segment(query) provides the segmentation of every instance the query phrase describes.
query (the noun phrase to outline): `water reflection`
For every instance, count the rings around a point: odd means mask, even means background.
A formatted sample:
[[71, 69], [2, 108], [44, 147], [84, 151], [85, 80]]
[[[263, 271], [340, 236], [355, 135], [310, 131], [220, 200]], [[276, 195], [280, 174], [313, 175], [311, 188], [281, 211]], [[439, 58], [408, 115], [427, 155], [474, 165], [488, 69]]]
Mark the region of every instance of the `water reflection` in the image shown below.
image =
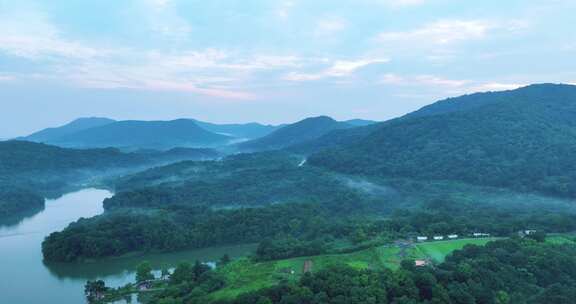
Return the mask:
[[[96, 189], [86, 189], [73, 193], [67, 194], [55, 200], [47, 200], [45, 208], [34, 213], [0, 226], [0, 267], [3, 277], [0, 281], [0, 303], [48, 303], [71, 304], [85, 303], [83, 287], [87, 280], [104, 279], [109, 286], [118, 287], [134, 281], [134, 270], [139, 263], [144, 260], [150, 261], [154, 268], [173, 267], [182, 260], [190, 261], [199, 260], [204, 262], [218, 260], [224, 253], [234, 257], [253, 252], [255, 246], [248, 245], [185, 251], [177, 253], [141, 255], [80, 264], [44, 263], [41, 254], [41, 244], [45, 237], [51, 233], [64, 229], [67, 225], [81, 217], [91, 217], [103, 213], [102, 201], [113, 194], [108, 191]], [[139, 303], [134, 298], [131, 303]]]
[[216, 261], [226, 254], [233, 258], [242, 256], [255, 251], [256, 245], [239, 245], [235, 246], [230, 246], [199, 249], [172, 253], [152, 254], [143, 254], [135, 256], [127, 257], [106, 259], [101, 261], [86, 263], [44, 263], [45, 267], [55, 276], [61, 279], [73, 279], [92, 280], [98, 278], [116, 276], [120, 274], [124, 276], [132, 274], [138, 265], [138, 264], [145, 260], [151, 263], [153, 269], [170, 268], [175, 267], [179, 262], [186, 261], [193, 261], [198, 260], [202, 262]]
[[45, 205], [43, 206], [38, 206], [40, 207], [30, 209], [11, 216], [0, 219], [0, 228], [8, 228], [22, 224], [22, 222], [28, 219], [45, 210]]

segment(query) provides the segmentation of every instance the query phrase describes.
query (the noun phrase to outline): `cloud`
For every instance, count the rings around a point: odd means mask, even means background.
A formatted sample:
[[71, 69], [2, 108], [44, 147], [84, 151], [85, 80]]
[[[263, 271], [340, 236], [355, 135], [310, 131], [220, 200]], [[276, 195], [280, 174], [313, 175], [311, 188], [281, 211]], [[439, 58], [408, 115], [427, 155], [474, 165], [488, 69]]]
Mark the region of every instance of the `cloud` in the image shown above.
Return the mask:
[[387, 31], [377, 34], [373, 39], [380, 53], [396, 57], [413, 57], [417, 59], [423, 59], [435, 65], [444, 64], [454, 59], [474, 54], [473, 50], [465, 52], [467, 43], [489, 42], [499, 38], [510, 39], [510, 37], [523, 34], [531, 25], [528, 21], [512, 19], [504, 21], [500, 20], [478, 19], [465, 20], [455, 19], [444, 19], [435, 21], [413, 29], [402, 31]]
[[359, 69], [373, 64], [385, 63], [389, 62], [389, 59], [381, 58], [371, 58], [373, 59], [345, 60], [340, 60], [333, 62], [331, 66], [328, 68], [316, 73], [306, 73], [292, 72], [284, 76], [284, 80], [295, 81], [309, 81], [318, 80], [326, 78], [341, 77], [349, 76]]
[[514, 83], [504, 83], [490, 82], [488, 83], [480, 84], [469, 88], [470, 93], [471, 92], [475, 92], [496, 91], [511, 90], [519, 88], [527, 85], [528, 84]]
[[14, 56], [35, 59], [48, 56], [57, 57], [90, 58], [104, 56], [113, 51], [109, 49], [91, 47], [77, 41], [70, 40], [63, 38], [59, 29], [51, 23], [48, 17], [43, 12], [36, 10], [30, 10], [26, 11], [6, 11], [0, 14], [0, 52]]
[[421, 5], [427, 2], [427, 0], [373, 0], [374, 2], [392, 7], [397, 7], [416, 6]]
[[418, 88], [419, 91], [428, 91], [433, 90], [445, 96], [449, 96], [472, 93], [478, 92], [512, 90], [526, 85], [527, 84], [513, 83], [485, 82], [468, 80], [450, 79], [432, 75], [424, 75], [402, 76], [394, 74], [386, 74], [381, 77], [379, 83], [387, 85], [393, 85], [399, 87], [409, 88], [412, 92], [414, 88]]
[[280, 1], [278, 6], [275, 12], [275, 15], [281, 19], [284, 20], [288, 19], [292, 10], [295, 5], [295, 2], [291, 0], [282, 0], [284, 1]]
[[107, 89], [124, 88], [155, 91], [167, 91], [186, 92], [228, 99], [251, 100], [259, 97], [245, 89], [251, 87], [261, 73], [267, 73], [271, 71], [300, 67], [305, 61], [295, 56], [257, 55], [248, 56], [244, 54], [217, 49], [207, 49], [203, 50], [176, 52], [170, 53], [155, 51], [140, 53], [132, 51], [110, 60], [91, 60], [79, 62], [70, 66], [64, 66], [47, 77], [54, 77], [67, 79], [71, 82], [83, 87]]
[[472, 20], [468, 21], [460, 20], [440, 20], [414, 30], [398, 32], [385, 32], [381, 33], [377, 36], [376, 40], [382, 43], [416, 43], [427, 44], [444, 45], [469, 40], [484, 38], [489, 30], [495, 26], [488, 22], [479, 20]]
[[[33, 67], [23, 78], [47, 79], [59, 81], [74, 86], [106, 89], [125, 88], [143, 90], [187, 92], [220, 98], [248, 100], [258, 98], [253, 94], [241, 88], [250, 80], [255, 78], [255, 72], [286, 68], [299, 68], [302, 60], [296, 56], [262, 55], [243, 52], [231, 52], [219, 49], [187, 50], [168, 52], [161, 50], [147, 50], [121, 47], [112, 49], [65, 38], [65, 33], [53, 23], [43, 11], [36, 9], [0, 12], [0, 52], [16, 59], [34, 62]], [[173, 2], [166, 0], [148, 0], [145, 4], [152, 16], [163, 18], [172, 14]], [[165, 31], [159, 28], [160, 33], [176, 39], [180, 36], [178, 27], [167, 27]], [[14, 78], [0, 74], [0, 81], [8, 81]]]
[[16, 77], [10, 75], [6, 75], [0, 74], [0, 82], [12, 81], [16, 79]]
[[328, 17], [321, 19], [317, 22], [316, 27], [314, 31], [314, 35], [319, 37], [324, 36], [330, 36], [340, 32], [346, 29], [349, 23], [344, 19], [340, 17], [336, 17], [332, 16], [333, 17]]
[[187, 20], [180, 16], [174, 2], [170, 0], [146, 0], [143, 2], [145, 14], [145, 18], [152, 32], [170, 40], [182, 41], [188, 39], [192, 31], [192, 27]]
[[413, 86], [423, 85], [424, 86], [429, 86], [448, 87], [455, 88], [462, 87], [471, 82], [467, 80], [455, 80], [443, 78], [437, 76], [431, 75], [402, 76], [394, 74], [386, 74], [381, 77], [380, 82], [384, 84], [390, 84], [406, 86], [408, 85]]

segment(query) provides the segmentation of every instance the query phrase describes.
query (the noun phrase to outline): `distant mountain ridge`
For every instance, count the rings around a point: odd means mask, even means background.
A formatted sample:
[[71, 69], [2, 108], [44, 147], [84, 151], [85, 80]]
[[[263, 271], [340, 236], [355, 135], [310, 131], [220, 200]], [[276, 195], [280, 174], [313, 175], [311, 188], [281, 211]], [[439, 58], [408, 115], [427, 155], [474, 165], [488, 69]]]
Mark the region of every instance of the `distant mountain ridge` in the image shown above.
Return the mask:
[[80, 118], [73, 121], [60, 127], [47, 128], [24, 137], [18, 138], [23, 140], [37, 142], [50, 142], [58, 139], [58, 138], [91, 128], [107, 125], [115, 122], [115, 120], [106, 118], [92, 117], [87, 118]]
[[68, 147], [90, 148], [97, 147], [110, 147], [130, 148], [135, 150], [144, 149], [168, 149], [180, 146], [191, 147], [212, 147], [216, 145], [224, 145], [233, 141], [243, 141], [265, 136], [282, 126], [265, 125], [258, 123], [217, 124], [193, 119], [180, 119], [169, 121], [118, 121], [106, 118], [95, 118], [80, 118], [60, 127], [48, 128], [17, 139]]
[[351, 120], [347, 120], [343, 121], [343, 122], [353, 126], [358, 126], [358, 127], [362, 126], [366, 126], [378, 123], [377, 121], [361, 119], [349, 119]]
[[327, 116], [319, 116], [304, 119], [295, 123], [287, 125], [261, 138], [245, 142], [238, 145], [239, 149], [243, 151], [258, 151], [282, 149], [316, 139], [334, 130], [351, 128], [354, 126], [347, 123], [337, 121]]
[[234, 137], [241, 139], [253, 139], [261, 137], [269, 134], [281, 126], [267, 125], [253, 122], [247, 123], [218, 124], [214, 123], [206, 122], [194, 119], [193, 121], [199, 126], [205, 129], [212, 132]]
[[132, 147], [158, 149], [168, 149], [176, 147], [208, 147], [226, 143], [232, 139], [231, 137], [211, 132], [199, 127], [194, 121], [185, 119], [180, 119], [171, 121], [120, 121], [93, 128], [86, 129], [78, 132], [60, 137], [50, 143], [68, 147], [88, 147], [92, 148], [97, 147]]

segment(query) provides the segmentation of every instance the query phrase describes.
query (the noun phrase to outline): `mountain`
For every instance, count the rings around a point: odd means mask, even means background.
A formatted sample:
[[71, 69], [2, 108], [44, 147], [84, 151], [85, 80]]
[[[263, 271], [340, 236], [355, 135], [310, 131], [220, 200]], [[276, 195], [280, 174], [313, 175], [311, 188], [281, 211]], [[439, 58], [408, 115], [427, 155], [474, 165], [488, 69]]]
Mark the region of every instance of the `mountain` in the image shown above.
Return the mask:
[[369, 125], [333, 130], [319, 137], [296, 144], [286, 148], [286, 150], [296, 153], [307, 155], [327, 149], [341, 146], [351, 144], [367, 136], [382, 125], [384, 123], [374, 123]]
[[327, 116], [320, 116], [318, 117], [307, 118], [298, 122], [285, 126], [264, 137], [250, 141], [245, 142], [238, 145], [239, 149], [245, 151], [257, 151], [281, 149], [318, 138], [334, 130], [350, 128], [353, 127], [346, 123], [337, 121]]
[[267, 125], [256, 123], [230, 124], [218, 124], [196, 120], [194, 121], [197, 125], [208, 131], [229, 136], [234, 137], [238, 139], [253, 139], [265, 136], [269, 134], [280, 127], [277, 126]]
[[80, 118], [73, 121], [65, 125], [59, 127], [43, 129], [44, 130], [39, 131], [25, 137], [20, 138], [21, 140], [46, 143], [59, 139], [58, 138], [91, 128], [103, 126], [115, 122], [114, 120], [106, 118], [90, 117], [92, 118]]
[[368, 120], [360, 119], [353, 119], [344, 121], [346, 123], [350, 125], [359, 127], [362, 126], [366, 126], [371, 125], [377, 123], [377, 121]]
[[457, 180], [476, 184], [539, 191], [560, 195], [576, 195], [576, 163], [573, 156], [576, 149], [576, 86], [566, 85], [540, 84], [509, 91], [474, 94], [442, 101], [401, 118], [384, 123], [365, 137], [350, 144], [325, 150], [309, 157], [308, 163], [314, 165], [346, 173], [392, 177]]
[[112, 147], [142, 149], [168, 149], [176, 147], [205, 147], [225, 144], [232, 139], [231, 137], [211, 132], [203, 129], [196, 124], [193, 120], [181, 119], [170, 121], [119, 121], [97, 127], [87, 129], [57, 138], [49, 143], [67, 147], [79, 147], [83, 148], [106, 147]]

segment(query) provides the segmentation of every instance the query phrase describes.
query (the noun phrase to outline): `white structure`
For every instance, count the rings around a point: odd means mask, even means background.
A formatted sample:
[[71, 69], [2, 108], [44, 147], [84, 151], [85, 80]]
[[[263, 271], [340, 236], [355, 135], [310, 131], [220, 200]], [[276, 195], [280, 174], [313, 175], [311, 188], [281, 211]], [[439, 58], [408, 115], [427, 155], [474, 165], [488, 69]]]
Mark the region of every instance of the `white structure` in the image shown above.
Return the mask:
[[434, 236], [433, 239], [436, 240], [443, 240], [444, 238], [444, 236]]
[[524, 231], [525, 235], [530, 235], [536, 233], [536, 230], [526, 230]]
[[457, 239], [458, 237], [458, 235], [456, 234], [455, 234], [448, 235], [448, 238], [451, 239]]
[[491, 235], [488, 233], [473, 233], [473, 236], [476, 237], [487, 237]]
[[417, 239], [417, 241], [423, 242], [421, 241], [427, 241], [428, 239], [428, 237], [426, 236], [418, 236]]
[[420, 267], [422, 267], [428, 265], [428, 261], [424, 260], [415, 260], [415, 266]]

